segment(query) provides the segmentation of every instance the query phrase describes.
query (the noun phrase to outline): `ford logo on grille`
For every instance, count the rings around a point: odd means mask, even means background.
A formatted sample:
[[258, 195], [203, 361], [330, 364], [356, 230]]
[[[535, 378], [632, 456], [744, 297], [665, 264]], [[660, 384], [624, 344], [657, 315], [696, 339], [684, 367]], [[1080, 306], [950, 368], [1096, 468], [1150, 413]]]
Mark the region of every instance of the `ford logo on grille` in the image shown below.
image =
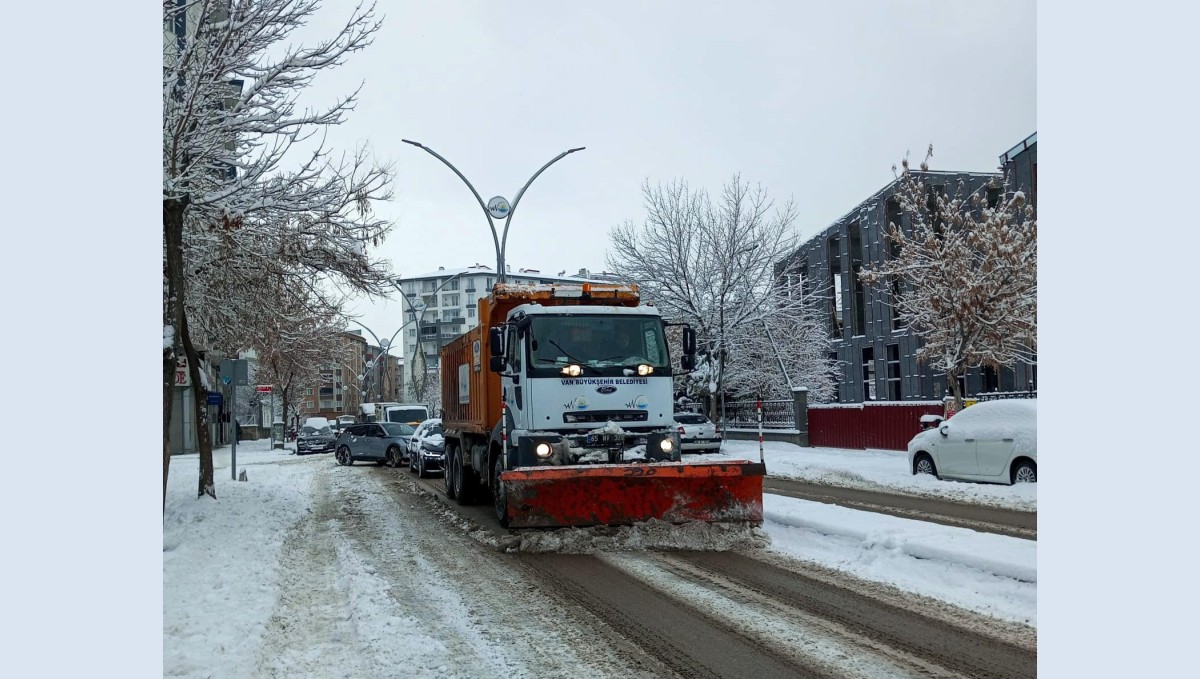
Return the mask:
[[617, 389], [617, 387], [609, 385], [596, 387], [596, 391], [601, 394], [610, 394], [614, 393]]

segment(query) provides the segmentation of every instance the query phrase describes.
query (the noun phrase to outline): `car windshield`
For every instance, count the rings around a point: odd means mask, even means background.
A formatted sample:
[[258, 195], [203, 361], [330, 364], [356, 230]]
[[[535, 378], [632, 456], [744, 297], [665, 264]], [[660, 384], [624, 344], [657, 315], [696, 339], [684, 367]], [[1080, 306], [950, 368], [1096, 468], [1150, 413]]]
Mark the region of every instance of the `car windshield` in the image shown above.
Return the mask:
[[669, 360], [663, 336], [661, 320], [656, 317], [633, 315], [610, 315], [566, 316], [538, 315], [533, 318], [531, 342], [533, 367], [553, 367], [576, 363], [595, 367], [648, 365], [658, 368], [667, 368]]
[[444, 435], [443, 428], [439, 425], [431, 427], [429, 431], [427, 431], [426, 436]]
[[675, 421], [681, 424], [703, 424], [707, 422], [707, 420], [704, 416], [695, 414], [678, 414], [674, 416]]
[[414, 430], [411, 426], [401, 423], [393, 423], [389, 422], [381, 425], [389, 436], [411, 436]]
[[302, 427], [302, 433], [306, 435], [322, 435], [320, 434], [328, 435], [332, 433], [330, 427], [324, 427], [318, 428], [306, 425]]

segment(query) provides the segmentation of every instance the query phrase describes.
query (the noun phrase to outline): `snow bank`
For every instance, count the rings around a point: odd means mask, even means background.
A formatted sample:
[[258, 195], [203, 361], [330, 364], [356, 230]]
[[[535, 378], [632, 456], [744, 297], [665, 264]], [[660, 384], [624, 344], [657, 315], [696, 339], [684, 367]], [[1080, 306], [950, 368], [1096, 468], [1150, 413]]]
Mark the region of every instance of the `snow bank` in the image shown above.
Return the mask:
[[954, 563], [988, 573], [1029, 583], [1037, 583], [1036, 542], [914, 520], [856, 511], [828, 504], [798, 500], [768, 494], [764, 496], [764, 519], [780, 524], [809, 529], [824, 535], [848, 537], [860, 543], [864, 550], [880, 549], [898, 552], [920, 559], [930, 559]]

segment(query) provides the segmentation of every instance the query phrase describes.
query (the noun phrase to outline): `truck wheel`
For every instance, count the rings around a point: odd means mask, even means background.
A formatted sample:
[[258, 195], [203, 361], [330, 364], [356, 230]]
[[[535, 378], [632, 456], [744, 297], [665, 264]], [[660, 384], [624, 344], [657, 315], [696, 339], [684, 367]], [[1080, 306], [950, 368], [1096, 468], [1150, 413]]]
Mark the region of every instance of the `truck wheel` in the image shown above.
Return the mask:
[[472, 504], [477, 492], [477, 483], [472, 475], [472, 471], [466, 468], [463, 458], [463, 451], [458, 451], [455, 456], [454, 473], [454, 484], [456, 496], [455, 498], [458, 504], [464, 506]]
[[506, 489], [500, 478], [501, 466], [501, 458], [497, 456], [493, 460], [491, 467], [491, 485], [495, 512], [498, 520], [501, 526], [507, 528], [509, 524], [508, 511], [508, 502]]
[[443, 474], [445, 491], [448, 499], [456, 499], [455, 479], [456, 475], [454, 470], [457, 463], [458, 455], [457, 446], [447, 445], [446, 450], [445, 470]]

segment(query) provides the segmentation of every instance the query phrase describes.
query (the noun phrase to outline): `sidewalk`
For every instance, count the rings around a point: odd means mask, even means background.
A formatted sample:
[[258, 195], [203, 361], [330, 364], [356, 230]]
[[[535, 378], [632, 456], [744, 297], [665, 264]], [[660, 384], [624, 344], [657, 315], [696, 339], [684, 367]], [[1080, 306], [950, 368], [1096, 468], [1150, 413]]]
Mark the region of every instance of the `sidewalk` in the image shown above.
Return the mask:
[[[294, 443], [285, 443], [284, 449], [272, 450], [270, 438], [248, 441], [239, 441], [237, 447], [237, 456], [239, 468], [247, 461], [259, 461], [260, 456], [269, 455], [277, 456], [294, 454]], [[213, 448], [213, 459], [214, 469], [227, 469], [231, 466], [233, 449], [231, 444]]]

